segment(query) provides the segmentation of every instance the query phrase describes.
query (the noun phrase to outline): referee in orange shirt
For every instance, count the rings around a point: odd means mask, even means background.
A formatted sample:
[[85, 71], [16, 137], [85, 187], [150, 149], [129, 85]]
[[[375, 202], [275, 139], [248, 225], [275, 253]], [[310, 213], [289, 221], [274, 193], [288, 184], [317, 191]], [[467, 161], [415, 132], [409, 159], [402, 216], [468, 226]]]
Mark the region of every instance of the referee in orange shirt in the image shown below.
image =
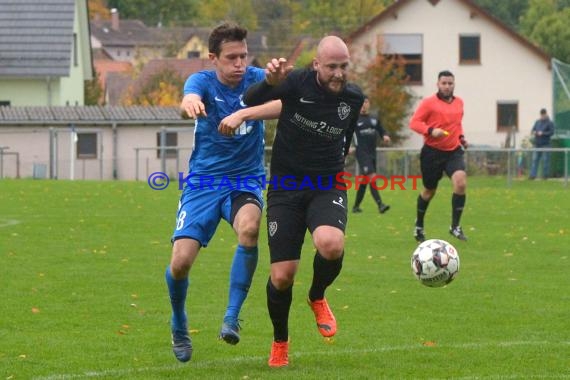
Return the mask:
[[465, 170], [464, 151], [467, 147], [467, 143], [464, 137], [462, 124], [463, 110], [463, 100], [454, 95], [455, 79], [453, 74], [449, 71], [441, 71], [438, 75], [437, 85], [438, 89], [437, 93], [423, 100], [413, 115], [410, 122], [410, 128], [424, 136], [424, 143], [420, 155], [420, 161], [423, 185], [423, 189], [417, 198], [417, 216], [415, 224], [414, 237], [419, 242], [426, 240], [424, 229], [424, 217], [430, 201], [435, 195], [439, 180], [442, 178], [444, 171], [451, 179], [453, 188], [451, 225], [449, 231], [451, 235], [463, 241], [467, 240], [460, 225], [460, 220], [466, 201], [466, 189], [467, 175]]

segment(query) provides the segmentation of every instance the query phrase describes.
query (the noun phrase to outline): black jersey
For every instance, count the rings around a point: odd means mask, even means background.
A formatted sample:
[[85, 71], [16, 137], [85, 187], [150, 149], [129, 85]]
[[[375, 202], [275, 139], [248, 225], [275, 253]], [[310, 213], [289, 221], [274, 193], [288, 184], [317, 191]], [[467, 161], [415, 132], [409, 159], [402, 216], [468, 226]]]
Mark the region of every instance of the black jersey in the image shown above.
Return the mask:
[[350, 84], [339, 94], [334, 94], [322, 88], [316, 81], [317, 73], [310, 69], [297, 69], [288, 74], [285, 80], [279, 86], [270, 86], [263, 81], [249, 88], [243, 100], [249, 105], [258, 105], [274, 99], [281, 99], [282, 109], [278, 122], [271, 160], [271, 174], [280, 176], [291, 175], [298, 178], [335, 175], [344, 169], [344, 157], [348, 150], [364, 98], [363, 94], [357, 86]]
[[355, 129], [355, 136], [354, 141], [356, 148], [356, 155], [358, 160], [370, 157], [375, 157], [377, 136], [383, 137], [386, 133], [379, 120], [368, 115], [363, 115], [361, 114], [358, 119], [357, 125]]

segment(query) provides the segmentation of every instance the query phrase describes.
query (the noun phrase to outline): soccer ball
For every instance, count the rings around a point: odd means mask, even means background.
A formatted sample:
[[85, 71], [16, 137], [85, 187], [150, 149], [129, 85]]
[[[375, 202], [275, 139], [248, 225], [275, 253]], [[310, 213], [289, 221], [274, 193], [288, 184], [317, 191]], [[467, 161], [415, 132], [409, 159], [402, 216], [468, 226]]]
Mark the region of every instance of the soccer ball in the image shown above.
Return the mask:
[[439, 239], [431, 239], [423, 242], [416, 248], [411, 257], [411, 266], [413, 273], [422, 284], [429, 287], [441, 287], [453, 281], [459, 271], [460, 261], [457, 250], [449, 242]]

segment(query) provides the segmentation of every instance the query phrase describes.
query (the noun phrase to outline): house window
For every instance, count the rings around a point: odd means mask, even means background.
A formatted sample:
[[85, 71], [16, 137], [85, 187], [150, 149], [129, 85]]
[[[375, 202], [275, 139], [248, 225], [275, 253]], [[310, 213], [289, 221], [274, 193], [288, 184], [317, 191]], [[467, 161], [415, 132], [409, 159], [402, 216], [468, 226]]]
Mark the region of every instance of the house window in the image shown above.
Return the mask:
[[480, 49], [480, 36], [468, 35], [459, 35], [459, 50], [460, 54], [459, 59], [460, 64], [481, 64]]
[[404, 69], [408, 77], [408, 84], [422, 84], [423, 78], [423, 36], [420, 34], [385, 34], [381, 36], [379, 43], [380, 44], [379, 48], [383, 55], [387, 56], [396, 55], [400, 57], [404, 60]]
[[515, 101], [511, 102], [497, 102], [497, 131], [511, 131], [514, 127], [518, 132], [518, 102]]
[[422, 84], [422, 54], [407, 54], [402, 56], [403, 60], [404, 58], [405, 65], [404, 69], [407, 76], [410, 84]]
[[[178, 145], [177, 140], [178, 135], [177, 132], [165, 132], [165, 146], [170, 147], [175, 147]], [[165, 151], [165, 158], [177, 158], [177, 149], [170, 149], [166, 148]], [[157, 147], [160, 149], [157, 149], [157, 158], [161, 158], [161, 134], [159, 131], [157, 134]]]
[[200, 56], [200, 52], [198, 51], [188, 51], [187, 53], [187, 57], [188, 59], [193, 58], [199, 58]]
[[77, 133], [77, 159], [97, 158], [97, 133]]

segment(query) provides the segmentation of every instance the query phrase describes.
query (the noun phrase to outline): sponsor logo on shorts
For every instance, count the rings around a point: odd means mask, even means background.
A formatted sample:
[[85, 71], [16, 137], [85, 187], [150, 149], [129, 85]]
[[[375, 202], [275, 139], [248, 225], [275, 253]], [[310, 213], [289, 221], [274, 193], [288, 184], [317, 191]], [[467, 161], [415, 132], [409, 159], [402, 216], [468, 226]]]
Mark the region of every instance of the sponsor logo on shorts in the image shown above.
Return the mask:
[[273, 221], [268, 223], [268, 228], [270, 237], [273, 237], [277, 231], [278, 227], [278, 225], [276, 221]]
[[343, 198], [341, 197], [340, 196], [338, 201], [334, 200], [333, 199], [332, 203], [339, 206], [343, 208], [345, 208], [345, 206], [343, 204]]

